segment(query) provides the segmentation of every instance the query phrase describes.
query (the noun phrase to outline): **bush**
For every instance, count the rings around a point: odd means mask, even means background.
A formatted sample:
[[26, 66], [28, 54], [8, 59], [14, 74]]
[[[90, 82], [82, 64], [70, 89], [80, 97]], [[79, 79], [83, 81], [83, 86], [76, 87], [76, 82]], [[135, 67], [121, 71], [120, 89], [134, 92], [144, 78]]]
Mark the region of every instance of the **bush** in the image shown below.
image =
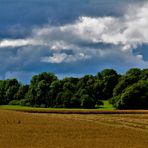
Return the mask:
[[42, 108], [46, 108], [46, 105], [45, 104], [41, 104], [40, 107]]
[[9, 102], [9, 105], [20, 105], [20, 101], [18, 100], [13, 100]]
[[141, 81], [141, 82], [136, 83], [126, 89], [124, 93], [122, 93], [121, 97], [116, 101], [118, 102], [115, 102], [116, 107], [119, 109], [148, 109], [148, 82]]
[[70, 108], [71, 107], [70, 103], [70, 99], [69, 98], [65, 98], [64, 100], [63, 98], [63, 108]]
[[103, 101], [99, 100], [97, 100], [96, 105], [99, 106], [104, 105]]
[[81, 107], [88, 109], [95, 108], [95, 102], [93, 98], [92, 98], [88, 95], [83, 95], [81, 98]]
[[23, 106], [31, 106], [31, 105], [29, 101], [25, 99], [21, 99], [23, 100], [20, 100], [20, 105]]
[[80, 99], [76, 98], [72, 98], [70, 101], [71, 108], [80, 108], [81, 107], [81, 103]]
[[109, 103], [113, 105], [115, 107], [116, 107], [116, 103], [120, 100], [121, 96], [122, 95], [119, 95], [114, 97], [110, 99], [109, 98]]

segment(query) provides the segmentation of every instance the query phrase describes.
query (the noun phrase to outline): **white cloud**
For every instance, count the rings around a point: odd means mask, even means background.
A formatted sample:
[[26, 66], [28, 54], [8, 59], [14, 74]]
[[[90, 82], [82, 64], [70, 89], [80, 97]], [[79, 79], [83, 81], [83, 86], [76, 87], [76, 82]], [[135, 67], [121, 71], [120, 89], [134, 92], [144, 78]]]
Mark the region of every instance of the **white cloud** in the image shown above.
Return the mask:
[[53, 56], [45, 57], [42, 58], [42, 62], [56, 63], [60, 63], [66, 60], [67, 56], [65, 53], [61, 53], [63, 54], [53, 54]]
[[84, 54], [85, 53], [80, 53], [75, 55], [71, 55], [73, 54], [69, 55], [64, 53], [54, 53], [53, 56], [43, 57], [41, 59], [42, 62], [53, 63], [60, 63], [65, 62], [66, 63], [73, 62], [84, 59], [88, 59], [91, 57]]
[[32, 39], [6, 39], [1, 41], [0, 42], [0, 48], [14, 47], [18, 47], [32, 45], [36, 45], [37, 43]]
[[[32, 31], [32, 35], [27, 39], [6, 39], [2, 40], [0, 44], [0, 48], [12, 47], [31, 46], [38, 46], [36, 45], [42, 46], [49, 51], [49, 55], [40, 57], [40, 61], [48, 63], [61, 63], [66, 62], [66, 63], [89, 59], [94, 58], [100, 58], [105, 60], [106, 58], [110, 57], [117, 58], [114, 56], [120, 56], [127, 61], [133, 63], [137, 61], [137, 63], [143, 63], [143, 56], [140, 54], [134, 55], [133, 52], [134, 48], [135, 48], [142, 44], [148, 44], [148, 2], [143, 5], [138, 6], [136, 5], [125, 12], [125, 15], [121, 17], [98, 17], [94, 18], [90, 17], [81, 17], [76, 21], [72, 24], [66, 24], [62, 26], [55, 26], [47, 25], [42, 28], [36, 28]], [[107, 48], [100, 47], [99, 44], [108, 44], [111, 46]], [[69, 54], [65, 51], [73, 52]], [[98, 47], [94, 46], [98, 43]], [[92, 45], [92, 47], [89, 46]]]
[[[148, 43], [148, 28], [147, 30], [148, 22], [148, 3], [146, 3], [146, 4], [132, 8], [133, 12], [132, 13], [129, 9], [123, 17], [100, 17], [96, 18], [86, 17], [81, 17], [73, 24], [69, 24], [62, 26], [55, 27], [51, 26], [47, 26], [43, 28], [36, 29], [34, 30], [36, 38], [43, 38], [45, 42], [50, 41], [55, 41], [62, 42], [68, 44], [77, 44], [82, 42], [91, 43], [107, 43], [117, 45], [123, 45], [124, 49], [135, 47], [139, 44]], [[62, 45], [58, 47], [61, 48]]]
[[[96, 18], [86, 17], [81, 17], [73, 24], [69, 24], [62, 26], [57, 27], [47, 26], [43, 28], [36, 30], [35, 36], [39, 38], [45, 39], [44, 42], [51, 42], [48, 46], [53, 45], [50, 48], [56, 51], [64, 49], [74, 49], [74, 54], [81, 53], [85, 53], [85, 55], [94, 56], [98, 56], [99, 59], [102, 55], [105, 59], [108, 55], [107, 50], [102, 47], [102, 49], [99, 47], [94, 48], [84, 47], [80, 44], [94, 44], [98, 43], [109, 44], [113, 45], [114, 48], [110, 48], [110, 54], [114, 54], [113, 50], [118, 48], [119, 52], [124, 58], [130, 62], [135, 62], [137, 61], [143, 63], [143, 55], [136, 55], [132, 54], [133, 50], [140, 45], [144, 44], [148, 44], [148, 27], [147, 29], [148, 23], [148, 2], [146, 4], [132, 8], [133, 12], [131, 12], [131, 8], [127, 11], [123, 17], [100, 17]], [[44, 60], [47, 62], [54, 62], [53, 57], [47, 57], [51, 60]], [[65, 58], [61, 58], [63, 59], [58, 61], [59, 62], [70, 61]], [[72, 57], [71, 61], [75, 61]], [[63, 57], [63, 52], [60, 56]], [[59, 57], [59, 52], [58, 55]]]

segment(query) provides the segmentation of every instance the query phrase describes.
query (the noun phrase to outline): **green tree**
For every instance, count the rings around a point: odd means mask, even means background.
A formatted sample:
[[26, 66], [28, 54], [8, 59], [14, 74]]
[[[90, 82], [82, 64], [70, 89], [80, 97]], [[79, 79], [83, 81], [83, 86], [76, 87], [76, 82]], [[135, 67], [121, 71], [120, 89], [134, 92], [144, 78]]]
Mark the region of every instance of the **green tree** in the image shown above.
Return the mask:
[[70, 104], [71, 108], [81, 108], [81, 102], [80, 98], [78, 98], [75, 96], [73, 96], [70, 101]]
[[71, 103], [70, 102], [73, 95], [74, 94], [70, 91], [66, 91], [62, 93], [61, 98], [63, 105], [64, 108], [70, 108], [71, 107]]
[[143, 80], [148, 80], [148, 69], [143, 69], [141, 72], [140, 79]]
[[138, 78], [139, 78], [139, 77], [141, 73], [141, 69], [137, 68], [132, 68], [130, 69], [126, 72], [127, 77], [128, 76], [134, 76]]
[[49, 89], [50, 91], [49, 90], [50, 100], [52, 100], [52, 106], [60, 105], [61, 102], [57, 101], [59, 100], [55, 98], [60, 98], [60, 95], [58, 96], [59, 93], [62, 92], [63, 88], [61, 80], [56, 80], [52, 82]]
[[134, 84], [131, 86], [127, 87], [124, 93], [122, 93], [121, 97], [116, 103], [116, 107], [120, 109], [148, 109], [148, 82], [146, 81], [139, 81], [139, 82]]
[[111, 69], [104, 69], [104, 70], [97, 74], [97, 76], [96, 76], [99, 81], [101, 85], [98, 85], [100, 89], [100, 97], [103, 101], [103, 99], [106, 100], [111, 98], [112, 96], [114, 87], [116, 86], [118, 82], [119, 76], [115, 70]]
[[8, 104], [10, 101], [15, 99], [15, 94], [17, 93], [19, 86], [20, 88], [20, 83], [15, 79], [9, 79], [1, 81], [0, 82], [0, 104]]
[[24, 99], [28, 91], [29, 87], [29, 85], [21, 85], [18, 90], [14, 97], [16, 99], [14, 100], [19, 100]]
[[49, 91], [50, 93], [50, 86], [52, 83], [53, 82], [57, 80], [57, 77], [52, 73], [42, 72], [44, 73], [42, 73], [38, 75], [33, 76], [29, 87], [29, 90], [26, 96], [26, 99], [30, 102], [31, 106], [37, 106], [46, 105], [44, 106], [48, 107], [53, 105], [53, 101], [51, 97]]
[[[90, 75], [86, 75], [80, 79], [77, 85], [77, 92], [76, 92], [80, 97], [84, 94], [88, 94], [91, 98], [95, 99], [96, 96], [95, 95], [94, 82], [95, 84], [96, 78], [94, 76]], [[84, 91], [86, 92], [83, 92]]]
[[83, 108], [87, 108], [87, 109], [91, 108], [95, 108], [95, 105], [96, 103], [93, 98], [92, 98], [88, 95], [87, 94], [82, 96], [81, 95], [80, 101], [81, 99], [81, 107]]

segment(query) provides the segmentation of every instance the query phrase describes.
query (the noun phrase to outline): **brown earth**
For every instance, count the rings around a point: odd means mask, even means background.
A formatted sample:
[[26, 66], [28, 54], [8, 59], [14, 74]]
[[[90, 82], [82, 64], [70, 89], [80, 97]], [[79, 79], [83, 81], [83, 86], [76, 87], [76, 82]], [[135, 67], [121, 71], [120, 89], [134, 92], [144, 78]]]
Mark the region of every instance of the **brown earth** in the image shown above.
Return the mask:
[[148, 110], [105, 110], [89, 109], [43, 109], [37, 108], [25, 109], [21, 108], [23, 109], [14, 109], [12, 110], [18, 111], [32, 113], [46, 113], [61, 114], [148, 114]]
[[30, 113], [18, 112], [14, 111], [0, 110], [0, 148], [148, 148], [148, 114], [88, 114], [48, 114]]

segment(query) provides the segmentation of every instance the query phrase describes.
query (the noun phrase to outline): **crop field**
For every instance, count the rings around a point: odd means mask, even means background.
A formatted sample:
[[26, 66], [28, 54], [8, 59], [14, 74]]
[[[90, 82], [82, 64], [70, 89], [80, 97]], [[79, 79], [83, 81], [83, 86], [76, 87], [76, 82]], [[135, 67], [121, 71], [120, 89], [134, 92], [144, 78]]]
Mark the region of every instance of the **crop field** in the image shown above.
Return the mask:
[[0, 109], [0, 148], [53, 148], [99, 148], [147, 148], [148, 144], [148, 114], [139, 113], [131, 114], [130, 113], [126, 114], [71, 114], [35, 113], [22, 112], [9, 110]]

